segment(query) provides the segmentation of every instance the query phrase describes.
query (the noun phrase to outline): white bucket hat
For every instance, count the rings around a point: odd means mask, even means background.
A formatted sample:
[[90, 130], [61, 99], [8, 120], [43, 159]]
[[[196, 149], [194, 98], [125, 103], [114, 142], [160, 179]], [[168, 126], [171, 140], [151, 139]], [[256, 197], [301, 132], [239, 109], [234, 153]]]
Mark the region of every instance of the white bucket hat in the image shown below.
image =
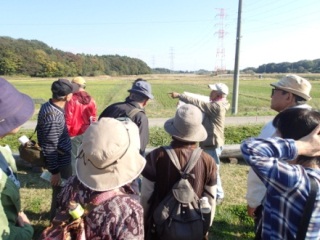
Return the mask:
[[139, 176], [143, 169], [146, 162], [139, 152], [140, 146], [139, 131], [137, 125], [131, 121], [120, 121], [113, 118], [102, 118], [97, 122], [91, 124], [84, 134], [83, 140], [79, 152], [79, 156], [76, 162], [76, 174], [81, 183], [82, 183], [89, 188], [96, 191], [108, 191], [122, 186], [131, 182]]
[[294, 94], [301, 97], [306, 100], [310, 100], [311, 99], [310, 92], [312, 87], [309, 81], [299, 76], [295, 75], [286, 75], [285, 77], [281, 78], [278, 82], [270, 84], [272, 86], [277, 88]]
[[212, 90], [217, 91], [223, 94], [227, 95], [229, 94], [229, 90], [227, 85], [223, 83], [217, 83], [215, 84], [209, 84], [208, 87]]
[[200, 109], [193, 105], [189, 104], [185, 104], [178, 108], [176, 112], [175, 117], [170, 119], [166, 121], [164, 125], [164, 129], [172, 136], [179, 140], [186, 142], [198, 142], [203, 141], [207, 138], [207, 134], [206, 130], [202, 124], [202, 113]]

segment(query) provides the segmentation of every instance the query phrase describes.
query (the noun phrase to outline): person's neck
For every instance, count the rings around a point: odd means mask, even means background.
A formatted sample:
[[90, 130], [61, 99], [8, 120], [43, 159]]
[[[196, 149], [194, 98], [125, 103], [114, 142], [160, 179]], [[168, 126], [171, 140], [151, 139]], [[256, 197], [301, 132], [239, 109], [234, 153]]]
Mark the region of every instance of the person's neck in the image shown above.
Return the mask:
[[64, 109], [66, 102], [67, 101], [63, 100], [51, 99], [52, 103], [57, 106], [63, 109]]
[[213, 99], [211, 99], [211, 102], [215, 102], [222, 101], [226, 98], [223, 97], [217, 97]]

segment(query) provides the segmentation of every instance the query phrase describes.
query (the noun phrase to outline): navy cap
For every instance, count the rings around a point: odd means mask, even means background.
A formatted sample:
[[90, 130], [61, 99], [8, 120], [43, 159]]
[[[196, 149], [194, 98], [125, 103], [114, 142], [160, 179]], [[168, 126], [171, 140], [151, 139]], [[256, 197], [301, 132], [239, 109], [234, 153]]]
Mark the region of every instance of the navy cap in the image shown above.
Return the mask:
[[142, 79], [141, 80], [137, 79], [132, 86], [132, 88], [127, 92], [131, 92], [141, 94], [149, 98], [149, 99], [153, 99], [155, 97], [152, 94], [152, 92], [151, 85], [146, 81]]
[[51, 88], [51, 90], [54, 96], [57, 97], [61, 97], [66, 96], [71, 93], [77, 92], [79, 89], [79, 88], [78, 84], [74, 83], [71, 83], [69, 80], [65, 79], [58, 79], [58, 80], [53, 82]]

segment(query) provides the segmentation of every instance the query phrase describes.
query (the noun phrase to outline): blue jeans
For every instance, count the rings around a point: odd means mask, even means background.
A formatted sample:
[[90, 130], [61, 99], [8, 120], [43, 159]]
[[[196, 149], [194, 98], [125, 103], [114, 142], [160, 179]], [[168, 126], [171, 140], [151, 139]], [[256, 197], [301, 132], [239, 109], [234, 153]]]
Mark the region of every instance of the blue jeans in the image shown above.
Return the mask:
[[222, 187], [222, 184], [220, 175], [219, 171], [220, 165], [220, 160], [219, 156], [220, 156], [223, 149], [222, 147], [218, 147], [218, 148], [207, 149], [203, 150], [213, 157], [214, 158], [217, 166], [217, 194], [216, 198], [224, 198], [224, 191]]

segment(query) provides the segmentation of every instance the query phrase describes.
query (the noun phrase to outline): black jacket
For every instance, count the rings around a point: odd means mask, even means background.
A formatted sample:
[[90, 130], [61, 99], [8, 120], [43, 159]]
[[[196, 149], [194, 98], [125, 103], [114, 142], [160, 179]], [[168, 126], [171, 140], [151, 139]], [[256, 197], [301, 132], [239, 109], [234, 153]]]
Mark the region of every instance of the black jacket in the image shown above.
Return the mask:
[[144, 156], [145, 150], [149, 140], [149, 125], [147, 116], [146, 116], [144, 111], [136, 101], [133, 101], [127, 98], [125, 102], [120, 102], [110, 105], [100, 114], [99, 119], [103, 117], [117, 118], [122, 117], [128, 117], [129, 112], [133, 109], [138, 108], [142, 110], [140, 111], [133, 116], [131, 120], [138, 126], [140, 135], [140, 154]]

